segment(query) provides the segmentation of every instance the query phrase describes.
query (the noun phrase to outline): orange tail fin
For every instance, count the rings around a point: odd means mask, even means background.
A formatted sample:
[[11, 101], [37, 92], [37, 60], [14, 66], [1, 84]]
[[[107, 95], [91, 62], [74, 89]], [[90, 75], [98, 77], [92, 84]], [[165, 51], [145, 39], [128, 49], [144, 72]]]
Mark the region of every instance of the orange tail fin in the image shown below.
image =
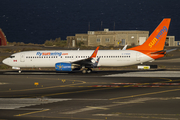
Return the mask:
[[129, 50], [135, 50], [139, 51], [143, 50], [148, 51], [146, 50], [151, 51], [159, 51], [164, 49], [164, 45], [165, 45], [166, 38], [168, 31], [171, 19], [169, 18], [165, 18], [153, 32], [149, 37], [144, 43], [145, 44], [143, 44], [139, 46], [128, 49]]

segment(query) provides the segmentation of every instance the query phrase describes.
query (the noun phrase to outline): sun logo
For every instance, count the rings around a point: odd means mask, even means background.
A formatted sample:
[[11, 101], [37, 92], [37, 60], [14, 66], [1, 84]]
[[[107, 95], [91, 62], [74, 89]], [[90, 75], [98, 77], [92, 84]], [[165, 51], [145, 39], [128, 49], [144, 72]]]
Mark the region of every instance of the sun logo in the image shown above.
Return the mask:
[[64, 65], [57, 65], [56, 67], [62, 70], [63, 66]]

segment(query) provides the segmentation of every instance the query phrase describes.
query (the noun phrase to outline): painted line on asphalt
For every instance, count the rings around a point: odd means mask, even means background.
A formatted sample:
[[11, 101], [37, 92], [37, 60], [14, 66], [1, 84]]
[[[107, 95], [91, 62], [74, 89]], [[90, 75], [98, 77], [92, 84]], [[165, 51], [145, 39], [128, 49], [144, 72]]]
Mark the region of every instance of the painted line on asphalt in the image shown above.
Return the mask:
[[[49, 89], [61, 87], [65, 87], [78, 85], [82, 84], [86, 84], [86, 82], [85, 81], [81, 81], [81, 83], [75, 83], [64, 85], [57, 86], [53, 86], [38, 88], [32, 88], [28, 89], [14, 90], [4, 91], [0, 91], [1, 92], [15, 92], [28, 91], [38, 90]], [[69, 79], [69, 81], [70, 81], [70, 80]], [[71, 79], [71, 81], [72, 81], [72, 80]], [[73, 79], [73, 81], [74, 81], [74, 80]], [[76, 79], [76, 81], [77, 81], [77, 80]]]
[[[103, 120], [105, 119], [101, 119], [87, 118], [77, 118], [73, 116], [74, 117], [57, 117], [47, 116], [43, 116], [43, 118], [54, 119], [64, 119], [77, 120]], [[41, 118], [42, 120], [42, 116], [29, 116], [27, 117], [37, 118]]]
[[141, 94], [133, 95], [121, 97], [111, 98], [108, 100], [115, 100], [120, 99], [131, 98], [143, 96], [156, 94], [165, 93], [169, 92], [180, 91], [180, 89], [175, 89], [171, 90], [167, 90], [163, 91], [153, 92]]
[[99, 89], [100, 88], [96, 89], [84, 90], [79, 91], [67, 92], [60, 93], [48, 94], [42, 95], [42, 97], [53, 96], [67, 94], [78, 93], [87, 92], [100, 90], [109, 89], [113, 89], [111, 88], [103, 88]]
[[42, 112], [49, 111], [51, 109], [46, 109], [44, 110], [38, 111], [25, 113], [23, 114], [13, 115], [16, 116], [21, 116], [33, 114]]

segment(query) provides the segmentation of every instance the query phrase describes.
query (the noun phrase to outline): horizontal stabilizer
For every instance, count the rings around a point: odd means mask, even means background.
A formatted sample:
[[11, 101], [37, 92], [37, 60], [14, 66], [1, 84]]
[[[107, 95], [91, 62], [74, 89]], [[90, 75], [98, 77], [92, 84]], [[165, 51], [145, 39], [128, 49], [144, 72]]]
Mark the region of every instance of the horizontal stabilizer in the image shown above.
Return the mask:
[[150, 54], [166, 54], [166, 51], [162, 50], [160, 51], [153, 52]]
[[152, 54], [164, 54], [177, 50], [177, 48], [173, 48], [175, 49], [165, 50], [163, 50], [150, 53]]
[[169, 52], [177, 50], [177, 48], [173, 48], [175, 49], [166, 50], [166, 53], [170, 53]]

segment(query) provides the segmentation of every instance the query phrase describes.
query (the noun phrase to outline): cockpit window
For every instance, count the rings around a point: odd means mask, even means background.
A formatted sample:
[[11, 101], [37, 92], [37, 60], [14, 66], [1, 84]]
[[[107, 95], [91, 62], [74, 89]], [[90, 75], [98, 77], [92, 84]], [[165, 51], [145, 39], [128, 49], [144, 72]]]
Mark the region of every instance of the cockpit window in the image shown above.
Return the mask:
[[10, 56], [10, 58], [15, 58], [15, 56]]

